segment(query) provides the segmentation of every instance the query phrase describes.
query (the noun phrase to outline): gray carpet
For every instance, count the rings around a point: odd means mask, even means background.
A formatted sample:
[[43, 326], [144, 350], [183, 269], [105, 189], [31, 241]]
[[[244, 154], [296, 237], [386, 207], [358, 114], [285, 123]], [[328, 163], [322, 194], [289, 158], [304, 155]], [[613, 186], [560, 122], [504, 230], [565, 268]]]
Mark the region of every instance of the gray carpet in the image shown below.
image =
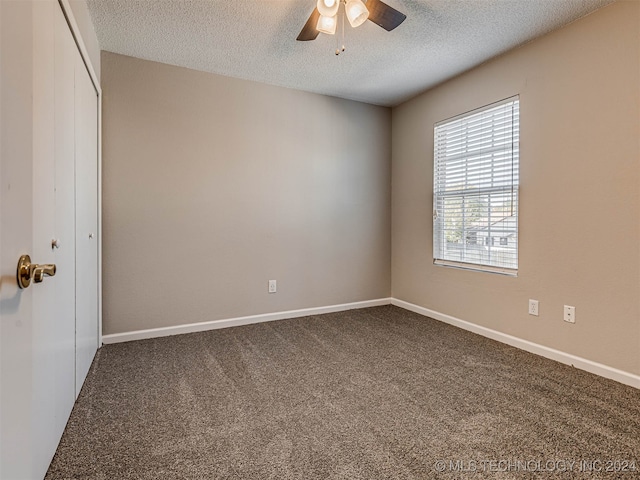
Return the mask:
[[640, 391], [545, 359], [392, 306], [385, 306], [192, 334], [105, 346], [97, 355], [47, 475], [46, 479], [368, 479], [541, 478], [640, 478]]

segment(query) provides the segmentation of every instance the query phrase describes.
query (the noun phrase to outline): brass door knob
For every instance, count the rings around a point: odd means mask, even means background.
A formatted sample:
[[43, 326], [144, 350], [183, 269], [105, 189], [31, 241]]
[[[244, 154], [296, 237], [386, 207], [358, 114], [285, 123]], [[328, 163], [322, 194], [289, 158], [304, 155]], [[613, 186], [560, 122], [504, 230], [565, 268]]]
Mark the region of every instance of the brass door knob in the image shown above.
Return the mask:
[[56, 272], [56, 264], [32, 264], [29, 255], [22, 255], [19, 260], [17, 268], [17, 278], [18, 286], [22, 289], [29, 287], [32, 278], [35, 283], [41, 283], [45, 276], [54, 276]]

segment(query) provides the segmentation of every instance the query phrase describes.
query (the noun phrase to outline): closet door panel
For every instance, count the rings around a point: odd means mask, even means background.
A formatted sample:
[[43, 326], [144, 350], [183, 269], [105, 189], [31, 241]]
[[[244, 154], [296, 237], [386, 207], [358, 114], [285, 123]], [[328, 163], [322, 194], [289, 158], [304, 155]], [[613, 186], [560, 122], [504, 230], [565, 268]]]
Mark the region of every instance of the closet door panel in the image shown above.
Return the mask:
[[98, 99], [96, 91], [79, 53], [76, 50], [75, 87], [75, 172], [76, 214], [76, 395], [78, 395], [98, 347], [98, 224], [97, 220], [98, 206], [98, 171], [97, 167], [98, 157], [98, 125], [97, 121], [98, 109]]
[[54, 323], [55, 336], [51, 340], [55, 348], [54, 356], [55, 372], [54, 392], [51, 393], [56, 405], [56, 423], [61, 434], [68, 419], [75, 400], [75, 202], [75, 130], [74, 126], [75, 108], [75, 57], [77, 50], [74, 40], [60, 8], [56, 8], [54, 22], [55, 51], [54, 96], [54, 131], [55, 145], [54, 149], [55, 167], [54, 181], [55, 223], [55, 238], [58, 242], [59, 248], [53, 250], [54, 260], [57, 267], [56, 275], [44, 281], [55, 285], [55, 301], [54, 310], [47, 320]]

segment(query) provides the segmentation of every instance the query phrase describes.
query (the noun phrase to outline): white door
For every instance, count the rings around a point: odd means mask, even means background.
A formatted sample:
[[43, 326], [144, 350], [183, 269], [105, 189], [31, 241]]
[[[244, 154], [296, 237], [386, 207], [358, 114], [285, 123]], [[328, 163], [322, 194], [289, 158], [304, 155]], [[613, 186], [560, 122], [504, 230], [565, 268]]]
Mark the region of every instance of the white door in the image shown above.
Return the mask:
[[32, 213], [33, 189], [32, 178], [33, 164], [32, 80], [33, 76], [31, 59], [32, 39], [32, 6], [25, 2], [0, 2], [0, 265], [0, 478], [23, 478], [31, 475], [32, 441], [34, 437], [31, 426], [34, 371], [32, 308], [33, 290], [19, 290], [14, 277], [19, 255], [31, 251], [33, 230]]
[[[27, 290], [32, 290], [33, 380], [32, 391], [33, 471], [39, 473], [45, 471], [64, 429], [75, 399], [75, 360], [74, 223], [74, 55], [75, 45], [59, 6], [54, 2], [34, 2], [33, 7], [33, 155], [32, 171], [33, 185], [32, 218], [33, 227], [32, 248], [22, 253], [29, 253], [34, 263], [54, 263], [57, 267], [56, 276], [37, 284], [33, 283]], [[54, 250], [51, 243], [55, 240], [60, 248]]]
[[[66, 19], [58, 5], [54, 5], [54, 73], [53, 82], [54, 88], [54, 169], [54, 207], [55, 231], [53, 238], [58, 244], [59, 248], [51, 249], [51, 239], [49, 239], [49, 249], [53, 250], [57, 271], [56, 276], [46, 281], [55, 285], [55, 295], [54, 312], [56, 335], [54, 339], [57, 346], [54, 361], [56, 368], [56, 384], [53, 396], [57, 402], [56, 415], [56, 427], [63, 429], [55, 432], [59, 440], [75, 400], [75, 198], [74, 190], [75, 136], [74, 122], [75, 110], [75, 43], [66, 23]], [[41, 298], [37, 295], [34, 299], [34, 304], [40, 303]], [[34, 207], [34, 215], [38, 214]], [[35, 284], [34, 289], [40, 286]]]
[[[0, 373], [0, 479], [35, 479], [43, 477], [54, 453], [80, 387], [97, 346], [97, 287], [94, 291], [95, 318], [76, 324], [76, 251], [80, 241], [76, 242], [77, 202], [85, 204], [76, 194], [76, 151], [93, 151], [86, 162], [97, 161], [97, 101], [95, 89], [89, 107], [93, 113], [84, 114], [82, 122], [76, 123], [77, 113], [87, 96], [87, 86], [80, 73], [88, 75], [59, 4], [55, 1], [9, 2], [0, 0]], [[15, 269], [21, 254], [29, 254], [34, 263], [56, 263], [57, 269], [55, 276], [21, 290], [17, 286]], [[97, 285], [97, 258], [87, 271], [79, 272], [87, 283]], [[91, 131], [94, 139], [83, 143], [75, 137]], [[97, 163], [93, 174], [85, 164], [83, 177], [97, 176]], [[94, 215], [97, 219], [97, 191], [87, 203], [94, 202]], [[83, 347], [76, 367], [76, 342]], [[95, 326], [95, 332], [89, 332], [91, 321]], [[88, 189], [96, 190], [95, 179]], [[59, 248], [51, 247], [55, 239]], [[90, 279], [89, 269], [96, 279]]]
[[76, 300], [76, 396], [78, 395], [98, 347], [98, 223], [96, 213], [98, 209], [98, 136], [98, 100], [97, 93], [80, 55], [76, 49], [75, 62], [75, 144], [76, 240], [76, 262], [75, 266], [76, 286], [75, 296]]

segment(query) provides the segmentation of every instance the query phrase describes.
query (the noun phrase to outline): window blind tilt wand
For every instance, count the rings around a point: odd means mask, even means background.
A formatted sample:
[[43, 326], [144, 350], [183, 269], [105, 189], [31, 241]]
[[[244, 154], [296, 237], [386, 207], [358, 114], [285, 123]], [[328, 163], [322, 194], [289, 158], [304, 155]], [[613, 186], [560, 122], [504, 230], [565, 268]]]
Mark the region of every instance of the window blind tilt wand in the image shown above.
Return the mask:
[[519, 98], [516, 96], [438, 123], [434, 129], [434, 222], [433, 255], [435, 264], [459, 267], [515, 275], [518, 268], [518, 199], [519, 177]]

